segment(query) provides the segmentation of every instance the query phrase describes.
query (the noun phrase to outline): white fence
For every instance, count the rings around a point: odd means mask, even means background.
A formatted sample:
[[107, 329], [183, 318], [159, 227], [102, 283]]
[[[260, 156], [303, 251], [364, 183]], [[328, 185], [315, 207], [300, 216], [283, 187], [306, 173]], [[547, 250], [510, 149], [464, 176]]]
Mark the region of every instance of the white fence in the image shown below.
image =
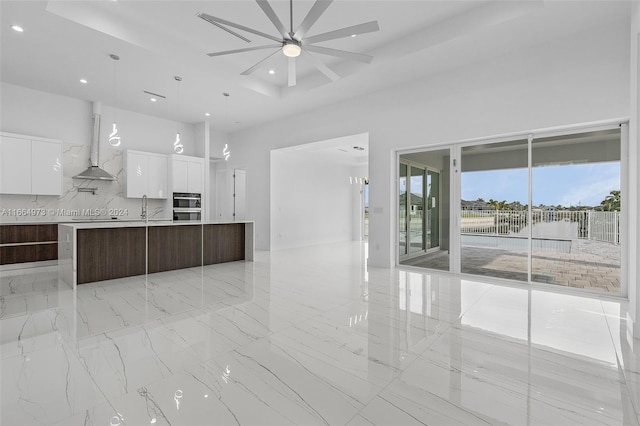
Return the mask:
[[[620, 243], [620, 212], [584, 211], [533, 211], [532, 213], [533, 230], [531, 234], [535, 237], [597, 240], [616, 244]], [[526, 237], [529, 233], [527, 226], [528, 216], [527, 211], [493, 210], [463, 210], [461, 214], [461, 232], [467, 234], [492, 235], [505, 235]]]

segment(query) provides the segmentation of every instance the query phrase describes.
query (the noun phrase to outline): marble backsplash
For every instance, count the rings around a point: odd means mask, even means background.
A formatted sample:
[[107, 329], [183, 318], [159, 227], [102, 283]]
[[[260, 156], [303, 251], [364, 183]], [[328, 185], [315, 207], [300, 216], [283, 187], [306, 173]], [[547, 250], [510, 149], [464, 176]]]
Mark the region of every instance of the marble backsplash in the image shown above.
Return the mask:
[[[100, 146], [100, 167], [116, 177], [116, 181], [85, 180], [72, 178], [89, 167], [90, 146], [70, 144], [65, 142], [63, 146], [63, 196], [23, 195], [0, 195], [0, 222], [56, 222], [82, 218], [91, 219], [117, 217], [121, 219], [139, 219], [141, 212], [141, 199], [125, 198], [126, 186], [124, 164], [124, 150], [104, 146]], [[149, 199], [148, 204], [149, 219], [168, 219], [172, 217], [170, 200], [155, 200]], [[95, 188], [95, 194], [88, 192], [79, 192], [78, 188]]]

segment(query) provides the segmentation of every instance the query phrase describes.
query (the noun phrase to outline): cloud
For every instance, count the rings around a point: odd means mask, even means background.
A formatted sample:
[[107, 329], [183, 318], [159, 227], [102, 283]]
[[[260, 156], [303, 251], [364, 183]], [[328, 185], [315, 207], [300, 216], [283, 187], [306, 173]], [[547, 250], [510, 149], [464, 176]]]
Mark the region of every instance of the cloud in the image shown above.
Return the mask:
[[613, 190], [620, 190], [620, 180], [619, 176], [604, 176], [601, 178], [594, 176], [586, 182], [583, 182], [569, 192], [562, 195], [559, 204], [566, 206], [572, 206], [583, 205], [594, 206], [599, 205], [602, 200]]

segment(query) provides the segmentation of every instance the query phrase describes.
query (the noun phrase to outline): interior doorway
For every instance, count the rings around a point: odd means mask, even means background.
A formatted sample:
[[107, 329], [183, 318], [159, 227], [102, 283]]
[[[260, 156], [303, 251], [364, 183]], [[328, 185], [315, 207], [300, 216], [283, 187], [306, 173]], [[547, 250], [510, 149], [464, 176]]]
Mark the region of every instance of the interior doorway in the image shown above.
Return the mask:
[[368, 164], [369, 134], [364, 133], [272, 150], [270, 156], [270, 250], [276, 250], [346, 241], [362, 241], [364, 232], [363, 193], [368, 176]]

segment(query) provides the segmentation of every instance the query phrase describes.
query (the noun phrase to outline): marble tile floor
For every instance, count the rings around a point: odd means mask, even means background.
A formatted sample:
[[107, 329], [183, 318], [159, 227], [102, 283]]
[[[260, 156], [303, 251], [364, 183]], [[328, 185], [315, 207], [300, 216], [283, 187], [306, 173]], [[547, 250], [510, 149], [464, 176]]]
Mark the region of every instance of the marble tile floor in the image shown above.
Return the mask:
[[73, 306], [49, 306], [1, 318], [0, 421], [2, 425], [372, 425], [454, 424], [573, 425], [640, 425], [640, 343], [626, 334], [626, 301], [479, 282], [447, 275], [365, 267], [367, 244], [345, 243], [273, 252], [257, 252], [255, 262], [237, 262], [79, 286]]

